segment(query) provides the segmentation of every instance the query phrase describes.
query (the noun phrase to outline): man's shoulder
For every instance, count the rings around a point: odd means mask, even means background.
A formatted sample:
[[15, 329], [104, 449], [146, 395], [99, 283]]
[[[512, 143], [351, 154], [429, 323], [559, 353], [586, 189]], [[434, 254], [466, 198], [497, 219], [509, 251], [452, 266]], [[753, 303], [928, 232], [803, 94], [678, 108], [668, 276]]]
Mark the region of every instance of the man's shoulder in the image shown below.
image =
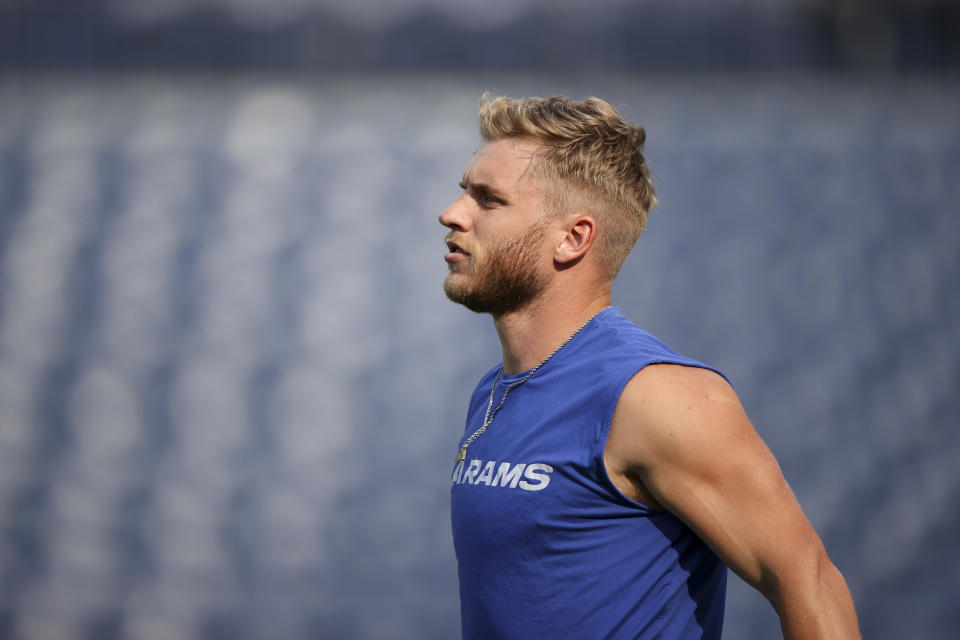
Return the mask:
[[626, 468], [648, 468], [655, 463], [683, 459], [685, 451], [704, 451], [702, 444], [724, 442], [724, 433], [736, 434], [742, 424], [748, 424], [736, 394], [725, 378], [715, 371], [702, 367], [672, 364], [654, 364], [644, 368], [631, 378], [620, 394], [611, 424], [611, 433], [607, 445], [610, 450], [615, 451]]
[[624, 354], [634, 358], [639, 354], [668, 354], [677, 355], [675, 351], [651, 332], [618, 312], [606, 317], [595, 328], [590, 334], [590, 351], [596, 353]]
[[712, 399], [729, 396], [733, 391], [727, 379], [716, 370], [704, 365], [666, 362], [650, 364], [641, 369], [634, 375], [623, 392], [637, 394], [649, 397], [669, 396], [690, 397], [703, 397]]
[[625, 420], [644, 433], [651, 434], [659, 430], [663, 436], [673, 436], [689, 429], [698, 430], [715, 423], [715, 418], [733, 411], [738, 414], [742, 413], [742, 407], [735, 391], [726, 379], [716, 371], [704, 367], [673, 364], [654, 364], [643, 368], [633, 376], [623, 389], [617, 404], [616, 416]]
[[[717, 369], [680, 353], [652, 332], [621, 315], [617, 314], [596, 333], [590, 352], [605, 363], [605, 368], [622, 368], [630, 379], [655, 365], [674, 366], [680, 367], [674, 375], [682, 378], [703, 376], [725, 378], [724, 374]], [[670, 373], [647, 372], [646, 377], [670, 379]], [[683, 369], [701, 369], [709, 373], [687, 372]]]

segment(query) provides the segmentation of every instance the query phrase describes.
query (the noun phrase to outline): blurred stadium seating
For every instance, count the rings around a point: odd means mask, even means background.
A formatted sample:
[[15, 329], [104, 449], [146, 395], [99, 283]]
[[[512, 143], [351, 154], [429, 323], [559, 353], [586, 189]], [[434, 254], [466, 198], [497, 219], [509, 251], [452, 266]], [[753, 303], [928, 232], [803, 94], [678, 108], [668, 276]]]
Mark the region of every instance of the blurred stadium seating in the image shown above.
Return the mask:
[[960, 67], [960, 6], [953, 0], [641, 0], [352, 0], [84, 0], [6, 0], [0, 3], [0, 68], [111, 70], [152, 68], [167, 69], [367, 70], [462, 71], [470, 69], [576, 72], [643, 70], [820, 70], [849, 69], [954, 70]]
[[[70, 77], [7, 80], [2, 86], [2, 294], [0, 298], [0, 581], [0, 636], [15, 638], [444, 638], [456, 634], [455, 580], [446, 521], [446, 468], [471, 382], [498, 356], [487, 323], [442, 300], [441, 228], [435, 222], [476, 142], [472, 126], [478, 89], [451, 78], [218, 79], [211, 77]], [[960, 446], [956, 428], [960, 306], [957, 299], [960, 141], [959, 90], [931, 82], [762, 81], [730, 77], [678, 84], [661, 79], [621, 78], [565, 90], [611, 95], [650, 131], [649, 150], [659, 178], [662, 205], [617, 285], [616, 299], [627, 312], [675, 345], [726, 369], [856, 592], [868, 637], [950, 637], [958, 618], [953, 604]], [[763, 602], [733, 584], [728, 627], [731, 637], [768, 637], [773, 621]], [[546, 81], [514, 76], [502, 89], [516, 94]]]

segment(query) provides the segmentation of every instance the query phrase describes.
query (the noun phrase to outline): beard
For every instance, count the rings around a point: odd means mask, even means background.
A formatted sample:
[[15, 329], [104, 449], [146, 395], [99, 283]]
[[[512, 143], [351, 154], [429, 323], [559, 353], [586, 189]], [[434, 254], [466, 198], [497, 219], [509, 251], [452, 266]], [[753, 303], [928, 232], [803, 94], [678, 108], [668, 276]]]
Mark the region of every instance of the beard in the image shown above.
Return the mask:
[[444, 291], [450, 300], [460, 304], [477, 313], [490, 313], [495, 316], [518, 310], [528, 305], [540, 295], [546, 286], [546, 277], [540, 269], [540, 253], [546, 226], [542, 222], [534, 225], [520, 236], [494, 245], [482, 262], [478, 264], [472, 254], [468, 266], [473, 282], [459, 283], [454, 280], [455, 273], [451, 272], [444, 281]]

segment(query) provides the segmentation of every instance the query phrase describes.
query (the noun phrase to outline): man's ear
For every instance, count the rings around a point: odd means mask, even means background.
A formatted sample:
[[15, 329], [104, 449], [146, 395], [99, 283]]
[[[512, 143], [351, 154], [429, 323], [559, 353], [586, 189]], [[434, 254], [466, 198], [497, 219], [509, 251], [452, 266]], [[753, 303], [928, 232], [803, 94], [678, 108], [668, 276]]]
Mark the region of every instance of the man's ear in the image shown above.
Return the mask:
[[588, 251], [595, 241], [598, 229], [595, 219], [584, 213], [568, 217], [565, 221], [565, 234], [555, 249], [554, 260], [560, 266], [571, 266], [580, 260]]

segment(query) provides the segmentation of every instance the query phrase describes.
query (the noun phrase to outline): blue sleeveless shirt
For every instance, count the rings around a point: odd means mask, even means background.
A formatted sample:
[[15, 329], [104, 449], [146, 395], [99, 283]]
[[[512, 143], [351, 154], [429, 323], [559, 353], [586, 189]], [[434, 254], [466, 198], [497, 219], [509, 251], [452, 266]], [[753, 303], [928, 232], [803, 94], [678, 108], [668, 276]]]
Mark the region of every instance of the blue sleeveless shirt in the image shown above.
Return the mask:
[[[611, 307], [600, 313], [526, 382], [513, 389], [488, 429], [468, 447], [466, 460], [455, 464], [452, 478], [451, 519], [459, 574], [463, 640], [504, 640], [546, 637], [577, 639], [720, 639], [725, 600], [726, 568], [707, 546], [677, 518], [663, 510], [650, 508], [625, 497], [607, 477], [603, 451], [614, 412], [625, 384], [647, 364], [670, 363], [701, 367], [705, 365], [681, 356]], [[471, 399], [463, 442], [481, 425], [499, 365], [484, 375]], [[502, 376], [495, 391], [494, 408], [508, 385], [526, 375]]]

